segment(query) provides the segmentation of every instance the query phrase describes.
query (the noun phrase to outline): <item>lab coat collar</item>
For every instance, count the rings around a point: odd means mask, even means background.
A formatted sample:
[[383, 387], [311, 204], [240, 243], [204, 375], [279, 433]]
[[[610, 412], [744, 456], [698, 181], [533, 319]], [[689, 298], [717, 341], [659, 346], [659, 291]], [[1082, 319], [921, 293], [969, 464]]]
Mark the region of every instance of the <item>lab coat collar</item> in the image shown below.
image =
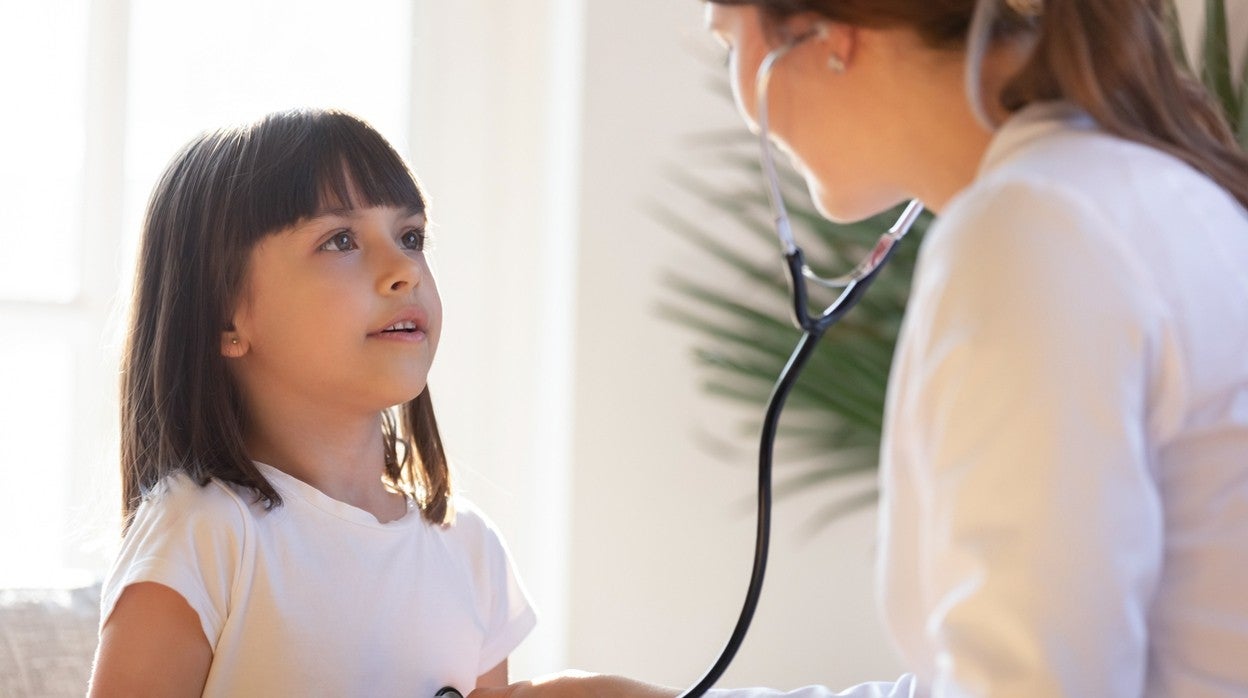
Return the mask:
[[1001, 163], [1009, 159], [1021, 148], [1057, 130], [1068, 129], [1092, 131], [1097, 129], [1096, 122], [1078, 106], [1065, 101], [1050, 101], [1030, 104], [1014, 114], [996, 131], [982, 160], [977, 175], [982, 176]]

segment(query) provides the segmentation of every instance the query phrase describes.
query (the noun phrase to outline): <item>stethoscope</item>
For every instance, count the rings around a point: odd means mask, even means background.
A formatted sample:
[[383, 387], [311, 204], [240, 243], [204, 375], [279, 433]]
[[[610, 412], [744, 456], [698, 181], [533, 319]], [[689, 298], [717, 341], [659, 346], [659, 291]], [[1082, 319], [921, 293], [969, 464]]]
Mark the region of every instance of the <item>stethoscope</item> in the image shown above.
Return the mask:
[[[767, 182], [767, 190], [790, 281], [795, 325], [804, 332], [778, 377], [767, 406], [760, 438], [757, 508], [756, 543], [752, 571], [745, 600], [735, 628], [717, 660], [706, 672], [699, 682], [681, 694], [681, 698], [693, 698], [702, 695], [718, 681], [733, 659], [743, 641], [759, 601], [768, 557], [772, 495], [772, 468], [775, 439], [780, 415], [788, 395], [823, 334], [855, 306], [924, 209], [916, 199], [908, 204], [896, 223], [883, 234], [868, 255], [850, 273], [830, 279], [820, 276], [805, 264], [803, 253], [793, 237], [789, 216], [782, 196], [771, 145], [768, 118], [767, 90], [774, 64], [808, 36], [803, 36], [773, 50], [765, 57], [758, 70], [756, 80], [759, 143], [762, 166]], [[819, 314], [811, 314], [808, 304], [807, 280], [830, 289], [841, 289], [838, 297]], [[460, 692], [448, 685], [435, 694], [441, 698], [464, 698]]]
[[[774, 64], [798, 44], [815, 34], [793, 40], [769, 53], [760, 64], [756, 78], [758, 135], [762, 167], [767, 181], [767, 190], [790, 281], [795, 324], [803, 333], [778, 378], [767, 406], [760, 438], [758, 477], [756, 544], [752, 572], [744, 604], [735, 627], [719, 657], [698, 683], [681, 694], [681, 698], [701, 696], [718, 681], [736, 654], [745, 636], [760, 598], [768, 554], [772, 492], [772, 461], [779, 418], [788, 394], [823, 334], [855, 306], [923, 210], [923, 205], [915, 199], [908, 204], [896, 223], [881, 236], [869, 254], [849, 273], [832, 279], [821, 277], [805, 264], [803, 252], [794, 240], [775, 165], [769, 130], [767, 91]], [[824, 287], [841, 290], [838, 297], [818, 315], [810, 312], [806, 284], [808, 280]]]

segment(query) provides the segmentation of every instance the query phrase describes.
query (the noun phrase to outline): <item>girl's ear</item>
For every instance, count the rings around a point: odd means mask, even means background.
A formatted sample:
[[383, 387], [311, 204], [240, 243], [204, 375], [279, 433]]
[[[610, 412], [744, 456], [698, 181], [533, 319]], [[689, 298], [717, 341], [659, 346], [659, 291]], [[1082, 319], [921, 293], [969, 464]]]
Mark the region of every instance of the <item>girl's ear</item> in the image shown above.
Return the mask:
[[221, 334], [221, 354], [227, 358], [239, 358], [243, 356], [247, 353], [249, 347], [247, 343], [233, 327], [225, 329]]

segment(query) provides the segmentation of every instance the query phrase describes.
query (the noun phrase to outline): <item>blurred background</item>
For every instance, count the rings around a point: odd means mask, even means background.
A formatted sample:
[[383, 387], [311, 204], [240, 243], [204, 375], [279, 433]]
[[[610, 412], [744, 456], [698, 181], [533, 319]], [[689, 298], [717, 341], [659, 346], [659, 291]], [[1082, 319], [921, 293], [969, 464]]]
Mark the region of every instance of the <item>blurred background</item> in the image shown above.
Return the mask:
[[[738, 284], [651, 215], [656, 206], [677, 211], [737, 239], [741, 223], [675, 185], [677, 173], [724, 168], [698, 140], [744, 130], [723, 91], [722, 51], [702, 29], [702, 3], [691, 0], [359, 0], [350, 4], [321, 0], [220, 0], [211, 4], [146, 0], [4, 0], [0, 5], [0, 211], [0, 516], [0, 588], [85, 585], [103, 576], [117, 542], [116, 368], [133, 254], [147, 194], [174, 151], [200, 131], [295, 106], [343, 107], [371, 121], [406, 155], [432, 201], [433, 263], [445, 305], [445, 329], [430, 385], [460, 488], [498, 522], [541, 614], [541, 624], [511, 662], [516, 679], [574, 666], [682, 686], [695, 681], [717, 654], [737, 618], [753, 551], [754, 432], [757, 415], [705, 394], [692, 362], [693, 334], [657, 313], [669, 293], [659, 282], [671, 270], [728, 288]], [[874, 509], [862, 509], [826, 526], [809, 523], [835, 488], [824, 487], [782, 500], [777, 506], [769, 579], [753, 629], [723, 685], [839, 685], [895, 677], [902, 669], [882, 633], [873, 597]], [[1235, 47], [1245, 45], [1248, 0], [1227, 2]], [[1179, 4], [1189, 33], [1200, 23], [1202, 3], [1188, 0]]]

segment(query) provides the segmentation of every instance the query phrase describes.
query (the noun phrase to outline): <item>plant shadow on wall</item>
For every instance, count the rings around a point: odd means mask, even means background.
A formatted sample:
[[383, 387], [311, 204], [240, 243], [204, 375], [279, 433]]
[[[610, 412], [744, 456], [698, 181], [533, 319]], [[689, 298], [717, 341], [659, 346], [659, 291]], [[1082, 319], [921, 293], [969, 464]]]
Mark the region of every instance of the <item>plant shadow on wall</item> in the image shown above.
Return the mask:
[[[698, 338], [694, 354], [706, 393], [752, 408], [753, 417], [743, 425], [754, 435], [775, 380], [800, 335], [790, 319], [789, 289], [759, 166], [757, 138], [743, 129], [692, 136], [689, 144], [712, 165], [704, 170], [674, 168], [668, 178], [675, 187], [730, 219], [743, 235], [659, 205], [650, 212], [659, 224], [691, 243], [706, 268], [719, 270], [717, 283], [706, 282], [710, 275], [671, 270], [663, 277], [665, 296], [659, 307], [660, 316], [691, 330]], [[877, 473], [887, 379], [922, 236], [933, 218], [925, 212], [859, 305], [827, 333], [791, 393], [778, 435], [784, 452], [778, 455], [775, 494], [783, 496], [822, 487], [834, 493], [808, 523], [812, 532], [845, 514], [877, 502]], [[827, 277], [845, 273], [865, 257], [881, 233], [896, 221], [902, 207], [854, 224], [832, 224], [815, 212], [803, 180], [789, 168], [781, 172], [782, 190], [797, 237], [811, 267]], [[1236, 83], [1231, 67], [1224, 0], [1208, 0], [1199, 56], [1201, 79], [1221, 106], [1242, 147], [1248, 148], [1248, 60]], [[1178, 61], [1192, 73], [1178, 28], [1174, 6], [1170, 2], [1170, 30]], [[710, 87], [723, 96], [728, 109], [733, 99], [718, 65]], [[811, 299], [816, 308], [831, 300], [830, 296]]]

